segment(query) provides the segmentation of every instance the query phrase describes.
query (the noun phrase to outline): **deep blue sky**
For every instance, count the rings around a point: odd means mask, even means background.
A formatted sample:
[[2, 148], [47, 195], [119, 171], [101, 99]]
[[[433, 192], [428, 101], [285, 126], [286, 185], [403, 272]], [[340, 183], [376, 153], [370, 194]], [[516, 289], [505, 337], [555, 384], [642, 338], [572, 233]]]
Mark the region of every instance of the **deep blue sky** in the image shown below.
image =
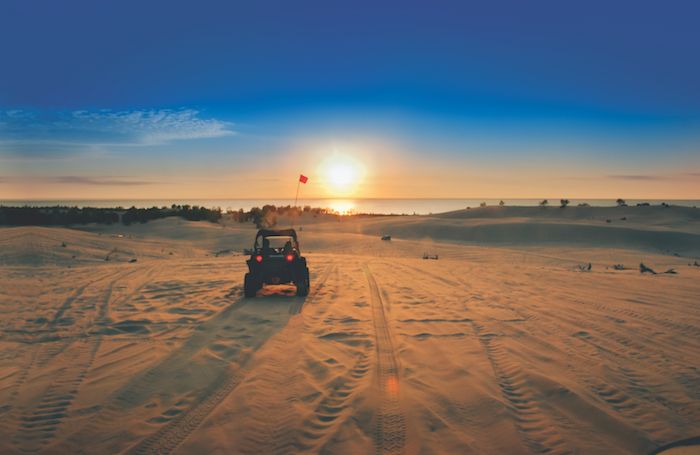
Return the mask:
[[[646, 167], [629, 169], [632, 174], [653, 174], [658, 163], [648, 157], [668, 154], [661, 172], [674, 172], [676, 168], [697, 170], [700, 109], [700, 5], [692, 1], [564, 2], [560, 1], [420, 2], [365, 2], [215, 1], [179, 2], [3, 1], [0, 7], [0, 109], [10, 113], [1, 118], [0, 157], [12, 157], [12, 171], [39, 176], [51, 174], [36, 158], [57, 157], [79, 148], [136, 159], [149, 154], [155, 161], [164, 148], [186, 166], [192, 154], [207, 152], [207, 160], [230, 154], [238, 159], [262, 151], [284, 154], [310, 143], [322, 148], [323, 141], [357, 144], [391, 142], [393, 151], [413, 158], [438, 153], [444, 159], [470, 159], [483, 163], [485, 155], [567, 157], [561, 165], [595, 167], [595, 161], [615, 154], [615, 174], [624, 173], [620, 163], [639, 157]], [[186, 128], [204, 127], [204, 134], [173, 135], [174, 123], [159, 142], [130, 138], [124, 115], [163, 112], [188, 112]], [[74, 111], [98, 112], [103, 108], [119, 115], [99, 120], [102, 130], [95, 132], [84, 119], [75, 121]], [[111, 175], [96, 162], [80, 171], [98, 177]], [[118, 150], [124, 140], [134, 151]], [[120, 174], [135, 174], [127, 165]], [[104, 126], [116, 118], [118, 127]], [[23, 156], [34, 161], [17, 164]]]

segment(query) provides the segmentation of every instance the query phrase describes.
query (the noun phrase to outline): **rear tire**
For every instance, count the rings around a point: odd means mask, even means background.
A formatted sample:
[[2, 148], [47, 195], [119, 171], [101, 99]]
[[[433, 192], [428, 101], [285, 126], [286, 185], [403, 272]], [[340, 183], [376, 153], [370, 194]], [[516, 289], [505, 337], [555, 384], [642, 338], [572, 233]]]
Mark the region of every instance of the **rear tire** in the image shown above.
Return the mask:
[[249, 298], [255, 297], [259, 288], [254, 277], [250, 273], [246, 273], [244, 279], [244, 297]]
[[297, 288], [296, 293], [297, 296], [304, 297], [308, 295], [310, 286], [309, 272], [308, 268], [305, 267], [302, 272], [300, 277], [295, 283]]

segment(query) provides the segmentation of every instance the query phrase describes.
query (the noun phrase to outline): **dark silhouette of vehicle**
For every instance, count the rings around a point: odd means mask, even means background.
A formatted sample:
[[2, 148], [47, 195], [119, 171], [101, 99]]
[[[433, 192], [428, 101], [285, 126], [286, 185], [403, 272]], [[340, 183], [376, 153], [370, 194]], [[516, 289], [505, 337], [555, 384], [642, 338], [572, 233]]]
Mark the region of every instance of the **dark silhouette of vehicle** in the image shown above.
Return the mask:
[[256, 235], [255, 242], [250, 257], [247, 261], [249, 272], [244, 275], [244, 297], [254, 297], [264, 284], [288, 284], [293, 283], [296, 287], [296, 296], [308, 296], [310, 283], [309, 272], [305, 259], [301, 254], [295, 229], [282, 229], [278, 230], [260, 229]]

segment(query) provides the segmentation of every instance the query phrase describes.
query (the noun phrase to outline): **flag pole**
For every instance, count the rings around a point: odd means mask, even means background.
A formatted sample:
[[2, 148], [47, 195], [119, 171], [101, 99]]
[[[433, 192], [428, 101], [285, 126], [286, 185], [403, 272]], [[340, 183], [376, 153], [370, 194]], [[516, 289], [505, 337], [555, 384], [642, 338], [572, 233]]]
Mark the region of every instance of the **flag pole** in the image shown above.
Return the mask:
[[295, 198], [295, 202], [294, 206], [296, 209], [297, 205], [298, 196], [301, 180], [298, 180], [297, 188]]
[[295, 198], [294, 209], [294, 213], [292, 217], [291, 218], [291, 227], [293, 230], [294, 226], [294, 216], [296, 216], [296, 210], [297, 206], [298, 196], [301, 180], [299, 179], [298, 178], [296, 193]]

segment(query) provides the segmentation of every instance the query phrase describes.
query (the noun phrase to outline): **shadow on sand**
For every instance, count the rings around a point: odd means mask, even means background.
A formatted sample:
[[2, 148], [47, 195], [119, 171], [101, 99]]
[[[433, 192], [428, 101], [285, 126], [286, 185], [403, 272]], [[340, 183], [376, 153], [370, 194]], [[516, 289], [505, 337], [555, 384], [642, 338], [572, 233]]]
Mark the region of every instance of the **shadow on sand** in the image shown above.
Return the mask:
[[[137, 451], [159, 447], [170, 439], [175, 441], [185, 437], [195, 421], [199, 422], [238, 385], [245, 375], [246, 367], [255, 352], [271, 338], [285, 327], [293, 314], [290, 303], [303, 305], [303, 300], [295, 296], [291, 299], [287, 298], [287, 292], [295, 293], [291, 291], [269, 290], [270, 294], [253, 299], [246, 299], [239, 295], [230, 305], [208, 320], [200, 324], [189, 333], [187, 338], [155, 364], [145, 369], [117, 390], [107, 399], [102, 408], [109, 411], [97, 415], [89, 426], [73, 435], [68, 444], [94, 445], [98, 451], [115, 452], [122, 451], [138, 440], [125, 437], [128, 433], [114, 426], [115, 421], [126, 422], [137, 427], [145, 425], [164, 425], [157, 432], [131, 449]], [[190, 406], [183, 406], [176, 418], [171, 417], [173, 404], [181, 400], [185, 397]], [[179, 437], [164, 437], [171, 432], [178, 433]], [[114, 435], [120, 433], [121, 437], [105, 437], [105, 433]], [[97, 441], [95, 435], [101, 435]]]

